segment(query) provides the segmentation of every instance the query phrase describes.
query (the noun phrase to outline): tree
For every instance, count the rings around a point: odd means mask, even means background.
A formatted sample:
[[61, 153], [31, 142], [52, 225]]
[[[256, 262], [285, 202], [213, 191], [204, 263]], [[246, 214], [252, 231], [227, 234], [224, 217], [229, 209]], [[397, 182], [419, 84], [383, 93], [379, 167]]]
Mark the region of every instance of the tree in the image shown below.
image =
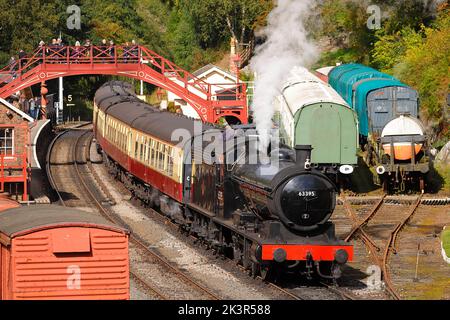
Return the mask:
[[329, 53], [325, 60], [329, 61], [331, 57], [340, 62], [359, 61], [364, 63], [368, 63], [372, 44], [374, 41], [374, 31], [367, 28], [367, 22], [368, 16], [367, 11], [367, 5], [363, 2], [359, 2], [348, 0], [325, 0], [318, 3], [315, 10], [320, 13], [318, 17], [313, 15], [307, 25], [316, 39], [328, 38], [330, 50], [338, 54]]
[[27, 52], [31, 52], [37, 47], [40, 40], [46, 40], [58, 36], [54, 27], [59, 25], [61, 11], [56, 10], [57, 6], [55, 2], [48, 2], [44, 3], [38, 0], [22, 0], [10, 1], [0, 1], [0, 21], [1, 25], [0, 32], [0, 51], [2, 51], [2, 66], [6, 63], [10, 55], [17, 55], [18, 51], [22, 49]]
[[140, 27], [142, 24], [142, 19], [137, 13], [135, 8], [136, 4], [136, 0], [85, 0], [81, 8], [86, 20], [87, 32], [87, 37], [90, 37], [95, 42], [99, 42], [102, 38], [113, 39], [117, 43], [129, 42], [133, 39], [138, 40], [142, 40], [142, 30]]
[[373, 66], [382, 71], [382, 72], [393, 73], [393, 68], [401, 62], [407, 50], [421, 45], [423, 40], [422, 36], [423, 28], [421, 32], [417, 32], [407, 25], [401, 30], [393, 34], [387, 34], [385, 29], [379, 30], [376, 34], [377, 40], [374, 45], [374, 49], [372, 51], [372, 60]]
[[199, 38], [199, 43], [202, 48], [217, 47], [229, 41], [230, 36], [234, 36], [241, 41], [241, 43], [248, 41], [253, 37], [253, 30], [265, 20], [261, 18], [267, 16], [273, 5], [272, 0], [200, 0], [194, 1], [184, 0], [180, 0], [178, 5], [184, 8], [190, 13], [195, 31]]
[[433, 26], [429, 28], [424, 28], [421, 33], [422, 39], [418, 44], [408, 48], [398, 65], [394, 67], [394, 74], [407, 83], [418, 90], [420, 96], [422, 109], [427, 119], [431, 122], [436, 124], [438, 133], [448, 132], [447, 95], [449, 91], [450, 77], [449, 79], [450, 67], [450, 8], [447, 6], [443, 6], [438, 18]]

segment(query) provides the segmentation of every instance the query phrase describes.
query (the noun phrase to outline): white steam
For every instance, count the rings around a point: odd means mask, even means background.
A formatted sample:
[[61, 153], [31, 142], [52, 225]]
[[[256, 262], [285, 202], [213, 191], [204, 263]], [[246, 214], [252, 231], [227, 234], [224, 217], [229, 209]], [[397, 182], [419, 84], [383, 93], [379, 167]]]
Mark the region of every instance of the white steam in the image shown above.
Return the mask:
[[316, 2], [313, 0], [278, 0], [277, 6], [273, 10], [268, 17], [268, 24], [262, 32], [267, 38], [266, 42], [256, 49], [256, 53], [250, 62], [251, 69], [256, 72], [255, 86], [253, 103], [254, 119], [258, 131], [262, 136], [262, 141], [267, 147], [269, 136], [263, 137], [272, 127], [272, 118], [274, 114], [274, 108], [273, 104], [275, 97], [279, 95], [283, 84], [287, 78], [291, 69], [295, 66], [306, 66], [313, 63], [318, 54], [318, 50], [315, 46], [308, 38], [308, 34], [304, 27], [304, 23], [312, 9], [312, 5]]

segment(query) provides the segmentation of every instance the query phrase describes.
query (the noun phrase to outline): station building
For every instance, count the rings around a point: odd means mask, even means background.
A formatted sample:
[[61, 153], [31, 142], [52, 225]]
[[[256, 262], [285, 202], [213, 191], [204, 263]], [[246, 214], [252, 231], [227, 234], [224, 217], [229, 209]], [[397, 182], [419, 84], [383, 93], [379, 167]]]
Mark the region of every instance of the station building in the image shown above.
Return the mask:
[[[211, 84], [211, 91], [212, 95], [221, 94], [223, 90], [228, 88], [231, 89], [235, 87], [237, 82], [237, 77], [231, 73], [213, 64], [209, 64], [191, 73], [197, 78], [207, 83]], [[168, 103], [172, 102], [177, 107], [181, 109], [183, 114], [196, 119], [200, 118], [198, 114], [195, 109], [175, 94], [167, 90], [167, 99]], [[195, 93], [200, 96], [202, 96], [202, 93], [192, 88], [189, 88], [190, 91]], [[181, 84], [180, 80], [179, 80], [174, 77], [172, 80]], [[192, 82], [195, 80], [192, 79], [188, 82]]]
[[30, 127], [34, 121], [31, 117], [5, 100], [0, 97], [0, 192], [5, 192], [16, 196], [18, 200], [28, 200], [29, 164], [30, 154], [29, 150], [30, 142]]

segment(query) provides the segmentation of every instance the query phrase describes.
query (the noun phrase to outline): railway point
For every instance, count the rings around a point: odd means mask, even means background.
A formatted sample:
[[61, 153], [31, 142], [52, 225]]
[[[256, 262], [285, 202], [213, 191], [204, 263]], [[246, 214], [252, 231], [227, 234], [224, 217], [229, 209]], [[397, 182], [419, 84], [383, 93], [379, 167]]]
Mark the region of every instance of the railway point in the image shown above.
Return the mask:
[[[249, 0], [226, 3], [213, 0], [181, 1], [143, 0], [122, 5], [110, 0], [72, 5], [38, 1], [26, 20], [18, 10], [27, 1], [18, 1], [10, 8], [0, 6], [10, 18], [0, 30], [2, 45], [0, 49], [0, 300], [144, 300], [176, 317], [277, 316], [284, 305], [297, 309], [306, 300], [363, 300], [382, 304], [391, 300], [450, 300], [450, 155], [448, 73], [447, 51], [450, 35], [449, 4], [444, 1], [399, 1], [398, 6], [375, 2], [372, 6], [348, 0], [300, 1]], [[65, 10], [41, 15], [56, 6]], [[162, 300], [174, 300], [170, 305], [157, 304]]]

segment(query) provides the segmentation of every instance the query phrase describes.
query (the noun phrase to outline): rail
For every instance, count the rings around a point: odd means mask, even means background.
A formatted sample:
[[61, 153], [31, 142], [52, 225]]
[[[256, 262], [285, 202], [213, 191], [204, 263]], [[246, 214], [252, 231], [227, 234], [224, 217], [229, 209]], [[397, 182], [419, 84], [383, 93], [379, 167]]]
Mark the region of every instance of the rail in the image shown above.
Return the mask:
[[56, 143], [61, 137], [63, 135], [67, 134], [68, 130], [64, 130], [55, 136], [55, 137], [51, 142], [48, 148], [46, 156], [46, 169], [47, 177], [49, 181], [51, 187], [55, 192], [58, 198], [60, 205], [65, 207], [66, 206], [65, 201], [64, 201], [54, 180], [53, 175], [51, 172], [51, 155], [53, 151], [53, 149]]
[[[130, 235], [132, 242], [173, 272], [188, 283], [214, 300], [219, 300], [220, 298], [205, 287], [193, 280], [180, 270], [175, 267], [167, 260], [156, 253], [145, 244], [133, 230], [130, 230]], [[122, 226], [127, 227], [125, 223], [120, 218], [116, 218], [114, 214], [110, 213], [108, 209], [100, 202], [93, 192], [88, 186], [79, 168], [79, 166], [76, 160], [76, 153], [78, 148], [75, 146], [73, 155], [75, 160], [74, 165], [76, 173], [84, 189], [93, 203], [99, 211], [102, 216], [114, 223]], [[92, 135], [88, 140], [87, 148], [85, 148], [86, 156], [85, 155], [86, 162], [92, 173], [93, 171], [92, 164], [90, 161], [89, 152], [90, 148], [89, 147], [92, 141], [93, 137]], [[147, 285], [148, 287], [160, 297], [165, 298], [165, 295], [154, 288]], [[87, 134], [91, 134], [92, 132], [88, 131], [80, 136], [76, 143], [77, 147], [81, 140], [81, 137]], [[134, 277], [140, 278], [134, 271]], [[140, 280], [141, 283], [146, 281]]]
[[381, 249], [363, 229], [381, 208], [386, 199], [386, 194], [381, 197], [376, 203], [368, 215], [363, 220], [358, 220], [355, 214], [344, 195], [342, 195], [342, 200], [344, 207], [354, 224], [351, 230], [344, 240], [349, 242], [354, 236], [359, 235], [361, 239], [366, 246], [373, 261], [381, 268], [384, 281], [386, 286], [386, 290], [392, 298], [399, 300], [401, 299], [400, 295], [396, 292], [388, 270], [389, 256], [390, 252], [396, 252], [395, 245], [397, 237], [402, 229], [415, 213], [423, 198], [423, 192], [414, 202], [410, 207], [407, 214], [395, 227], [390, 233], [389, 237], [385, 245], [381, 257], [376, 253], [381, 251]]

